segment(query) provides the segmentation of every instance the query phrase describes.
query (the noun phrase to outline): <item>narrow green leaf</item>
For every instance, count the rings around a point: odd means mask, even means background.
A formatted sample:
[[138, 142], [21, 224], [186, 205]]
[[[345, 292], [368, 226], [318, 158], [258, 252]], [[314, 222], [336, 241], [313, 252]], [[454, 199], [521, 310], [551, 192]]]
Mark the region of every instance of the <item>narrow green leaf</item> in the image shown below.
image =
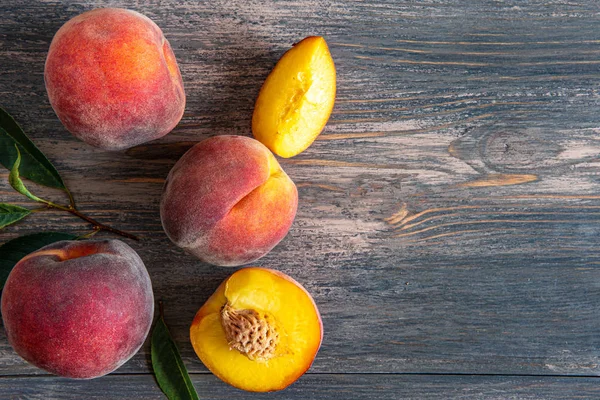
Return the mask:
[[31, 213], [31, 210], [16, 205], [12, 205], [7, 203], [0, 203], [0, 229], [1, 229], [22, 219]]
[[9, 113], [0, 107], [0, 164], [11, 171], [14, 163], [17, 158], [17, 154], [15, 150], [15, 145], [18, 145], [23, 157], [21, 168], [21, 174], [25, 177], [34, 182], [42, 185], [68, 191], [62, 179], [54, 166], [26, 135], [22, 129]]
[[186, 368], [182, 360], [178, 349], [169, 332], [162, 315], [157, 320], [152, 333], [151, 344], [151, 354], [152, 364], [156, 379], [160, 387], [169, 400], [199, 400], [198, 395], [192, 383]]
[[57, 232], [43, 232], [22, 236], [9, 241], [0, 246], [0, 289], [3, 288], [5, 282], [9, 274], [18, 261], [27, 255], [49, 244], [63, 240], [73, 240], [77, 238], [75, 235]]
[[15, 145], [17, 156], [9, 175], [9, 182], [12, 187], [18, 192], [35, 201], [46, 203], [46, 201], [32, 194], [25, 186], [23, 182], [20, 177], [20, 172], [19, 170], [21, 159], [20, 151], [18, 149], [16, 145]]

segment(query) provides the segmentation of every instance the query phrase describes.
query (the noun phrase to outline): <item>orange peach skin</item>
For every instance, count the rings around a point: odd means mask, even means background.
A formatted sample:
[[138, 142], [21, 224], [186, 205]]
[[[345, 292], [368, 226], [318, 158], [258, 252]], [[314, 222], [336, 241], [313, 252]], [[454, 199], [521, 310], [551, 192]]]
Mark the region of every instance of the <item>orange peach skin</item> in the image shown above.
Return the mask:
[[[298, 282], [291, 277], [277, 270], [257, 267], [248, 267], [237, 271], [225, 280], [197, 312], [190, 328], [190, 339], [195, 352], [207, 367], [220, 379], [240, 389], [255, 392], [263, 392], [283, 390], [301, 377], [311, 366], [321, 346], [323, 338], [323, 323], [316, 304], [308, 291]], [[277, 304], [287, 307], [279, 312], [295, 315], [302, 314], [307, 326], [316, 327], [316, 333], [311, 330], [302, 333], [310, 336], [294, 338], [305, 345], [304, 350], [300, 352], [294, 348], [282, 350], [278, 357], [285, 358], [291, 357], [294, 361], [289, 363], [283, 362], [277, 358], [272, 359], [273, 364], [246, 360], [243, 355], [234, 355], [238, 350], [229, 349], [228, 359], [219, 359], [215, 357], [223, 346], [228, 350], [229, 346], [224, 340], [224, 333], [219, 324], [214, 324], [214, 316], [219, 314], [224, 305], [231, 302], [238, 302], [242, 298], [247, 298], [241, 301], [261, 306], [272, 307]], [[293, 308], [299, 306], [290, 293], [281, 293], [272, 285], [273, 293], [264, 293], [265, 288], [253, 287], [251, 275], [260, 275], [270, 274], [294, 286], [313, 308], [300, 313]], [[236, 290], [230, 287], [231, 279], [240, 276]], [[217, 329], [213, 332], [203, 331], [208, 327], [217, 325]], [[269, 286], [266, 279], [262, 279], [264, 286]], [[271, 298], [279, 295], [283, 298]], [[275, 313], [274, 318], [279, 318]]]
[[143, 262], [134, 250], [123, 242], [118, 240], [89, 241], [62, 241], [46, 246], [22, 259], [12, 270], [3, 289], [1, 305], [2, 316], [9, 343], [21, 357], [40, 368], [61, 376], [82, 379], [90, 379], [104, 375], [116, 369], [132, 357], [143, 344], [152, 323], [154, 304], [151, 282]]
[[51, 105], [66, 128], [78, 138], [94, 146], [109, 150], [125, 149], [164, 136], [174, 128], [182, 117], [185, 106], [185, 96], [182, 79], [173, 53], [160, 28], [148, 18], [134, 11], [114, 8], [105, 8], [86, 12], [70, 20], [61, 27], [52, 40], [45, 65], [45, 83]]
[[204, 261], [218, 266], [236, 266], [251, 262], [265, 255], [285, 237], [293, 222], [296, 213], [298, 198], [296, 186], [283, 170], [271, 152], [259, 142], [251, 138], [239, 136], [217, 136], [200, 142], [191, 149], [178, 161], [169, 174], [164, 188], [160, 209], [162, 225], [167, 235], [175, 244]]

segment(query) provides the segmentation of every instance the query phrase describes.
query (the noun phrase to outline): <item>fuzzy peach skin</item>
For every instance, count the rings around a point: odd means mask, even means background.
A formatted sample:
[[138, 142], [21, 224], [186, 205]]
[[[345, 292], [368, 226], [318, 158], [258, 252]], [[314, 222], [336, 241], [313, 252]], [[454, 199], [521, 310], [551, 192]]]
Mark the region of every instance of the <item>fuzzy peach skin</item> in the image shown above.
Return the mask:
[[78, 138], [94, 146], [109, 150], [125, 149], [164, 136], [174, 128], [182, 117], [185, 106], [185, 95], [181, 75], [174, 55], [160, 28], [150, 19], [135, 11], [113, 8], [104, 8], [86, 12], [68, 21], [58, 30], [51, 43], [45, 66], [45, 83], [50, 102], [59, 118], [67, 129]]
[[9, 342], [18, 354], [33, 365], [60, 376], [83, 379], [99, 377], [116, 369], [132, 357], [142, 345], [149, 331], [153, 319], [154, 303], [151, 282], [147, 271], [141, 259], [133, 249], [119, 240], [102, 240], [98, 241], [62, 241], [46, 246], [22, 259], [11, 272], [3, 289], [1, 303], [2, 318]]
[[251, 138], [239, 136], [217, 136], [205, 140], [197, 144], [180, 159], [169, 173], [162, 196], [160, 209], [162, 224], [167, 236], [178, 246], [206, 262], [221, 266], [236, 266], [251, 262], [266, 254], [285, 237], [291, 226], [296, 213], [298, 198], [296, 186], [283, 170], [271, 152], [259, 142]]

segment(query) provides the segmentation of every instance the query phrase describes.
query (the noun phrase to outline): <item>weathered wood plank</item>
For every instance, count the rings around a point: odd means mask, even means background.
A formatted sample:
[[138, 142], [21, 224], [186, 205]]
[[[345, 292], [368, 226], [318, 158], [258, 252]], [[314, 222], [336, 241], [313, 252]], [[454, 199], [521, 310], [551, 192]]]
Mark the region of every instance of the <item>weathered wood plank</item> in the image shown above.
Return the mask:
[[[382, 400], [403, 399], [459, 399], [463, 400], [522, 399], [587, 399], [600, 397], [597, 378], [586, 378], [502, 376], [463, 376], [371, 374], [344, 375], [324, 374], [308, 374], [286, 390], [274, 393], [249, 393], [238, 390], [220, 381], [212, 375], [193, 374], [191, 377], [201, 399], [209, 400], [216, 399], [313, 399], [332, 398]], [[5, 377], [0, 378], [0, 393], [4, 393], [2, 398], [37, 399], [49, 400], [58, 399], [139, 399], [165, 399], [150, 375], [110, 375], [96, 380], [84, 381], [42, 377], [27, 378]]]
[[[284, 398], [330, 398], [357, 394], [356, 398], [460, 398], [598, 398], [594, 379], [330, 375], [320, 373], [465, 373], [599, 376], [600, 372], [600, 247], [600, 183], [598, 179], [600, 118], [600, 3], [593, 1], [443, 1], [414, 3], [395, 1], [305, 1], [119, 2], [151, 17], [163, 28], [179, 61], [189, 100], [180, 126], [164, 139], [117, 154], [95, 150], [68, 135], [48, 104], [43, 83], [43, 61], [52, 36], [65, 20], [87, 9], [116, 4], [110, 1], [38, 2], [11, 0], [0, 3], [0, 104], [13, 114], [60, 170], [84, 211], [143, 237], [141, 243], [132, 243], [148, 266], [157, 298], [165, 300], [168, 322], [191, 372], [206, 372], [192, 350], [186, 335], [195, 311], [231, 270], [204, 265], [170, 245], [159, 224], [158, 205], [163, 181], [174, 162], [195, 142], [215, 134], [249, 134], [253, 102], [265, 76], [284, 50], [306, 34], [324, 34], [328, 40], [338, 71], [339, 94], [331, 121], [317, 142], [302, 154], [281, 164], [300, 188], [299, 214], [288, 237], [258, 264], [283, 270], [307, 286], [322, 311], [325, 327], [324, 344], [310, 374], [284, 394]], [[103, 387], [119, 387], [116, 397], [160, 398], [151, 377], [134, 375], [82, 383], [48, 378], [0, 378], [0, 397], [45, 393], [57, 397], [85, 389], [86, 395], [107, 398]], [[54, 212], [38, 214], [0, 233], [1, 240], [42, 229], [85, 232], [87, 227], [71, 217]], [[0, 332], [0, 375], [40, 374], [13, 354]], [[248, 398], [246, 394], [229, 389], [210, 376], [194, 375], [204, 398]], [[148, 346], [119, 372], [148, 373]], [[6, 185], [6, 174], [0, 174], [0, 200], [27, 204]]]

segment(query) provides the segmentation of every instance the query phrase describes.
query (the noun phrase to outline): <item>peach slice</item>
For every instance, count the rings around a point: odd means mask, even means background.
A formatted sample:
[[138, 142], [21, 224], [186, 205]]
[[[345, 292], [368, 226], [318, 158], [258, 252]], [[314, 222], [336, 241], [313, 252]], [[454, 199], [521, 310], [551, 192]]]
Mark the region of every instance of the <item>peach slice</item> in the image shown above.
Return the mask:
[[320, 314], [310, 294], [297, 282], [290, 277], [278, 271], [262, 268], [252, 267], [239, 270], [224, 281], [196, 314], [190, 329], [191, 342], [195, 351], [204, 364], [219, 378], [237, 388], [255, 392], [265, 392], [285, 389], [309, 369], [321, 345], [323, 332]]
[[306, 38], [287, 51], [278, 62], [263, 84], [256, 102], [252, 122], [252, 129], [254, 137], [279, 156], [287, 158], [297, 155], [309, 147], [326, 125], [333, 108], [336, 92], [336, 70], [327, 45], [323, 38], [310, 36]]

